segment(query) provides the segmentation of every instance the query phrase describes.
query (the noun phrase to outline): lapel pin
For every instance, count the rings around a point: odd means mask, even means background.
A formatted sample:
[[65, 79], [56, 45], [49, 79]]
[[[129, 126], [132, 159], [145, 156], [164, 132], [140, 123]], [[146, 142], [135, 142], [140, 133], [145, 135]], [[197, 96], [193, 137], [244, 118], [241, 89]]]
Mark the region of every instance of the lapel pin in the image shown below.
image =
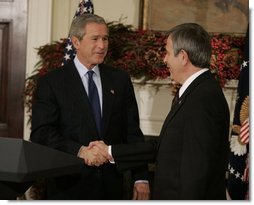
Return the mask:
[[110, 91], [114, 96], [115, 93], [113, 89], [111, 89]]

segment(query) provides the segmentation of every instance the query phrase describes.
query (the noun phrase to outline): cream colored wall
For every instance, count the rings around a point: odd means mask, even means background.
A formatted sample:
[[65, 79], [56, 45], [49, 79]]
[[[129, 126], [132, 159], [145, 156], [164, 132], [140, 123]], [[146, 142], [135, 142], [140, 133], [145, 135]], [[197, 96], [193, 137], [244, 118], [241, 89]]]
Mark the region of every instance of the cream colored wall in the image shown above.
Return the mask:
[[117, 21], [122, 17], [127, 17], [125, 21], [123, 22], [126, 24], [130, 24], [137, 28], [138, 27], [139, 11], [139, 0], [93, 0], [95, 9], [95, 14], [99, 15], [105, 18], [105, 20], [110, 21]]
[[[52, 15], [51, 17], [52, 11], [52, 0], [30, 0], [28, 6], [28, 16], [27, 45], [26, 68], [26, 77], [30, 76], [34, 69], [35, 64], [37, 63], [39, 59], [35, 48], [38, 48], [40, 46], [48, 43], [51, 42], [51, 29]], [[25, 108], [24, 121], [24, 139], [28, 139], [30, 134], [30, 126], [28, 123], [28, 117], [26, 113], [26, 109]]]
[[52, 40], [58, 40], [60, 39], [68, 36], [69, 27], [70, 25], [76, 10], [78, 8], [79, 0], [53, 0], [53, 6], [52, 4], [53, 9], [52, 14], [52, 31], [51, 36], [52, 34]]

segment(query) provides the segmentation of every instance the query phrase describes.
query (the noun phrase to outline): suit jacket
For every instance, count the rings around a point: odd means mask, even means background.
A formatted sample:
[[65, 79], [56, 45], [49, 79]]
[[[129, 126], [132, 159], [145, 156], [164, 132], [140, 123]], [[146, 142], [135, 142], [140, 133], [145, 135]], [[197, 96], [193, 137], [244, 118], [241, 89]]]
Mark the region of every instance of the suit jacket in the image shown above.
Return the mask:
[[[127, 146], [123, 145], [112, 146], [112, 154], [120, 169], [125, 169], [128, 165], [133, 167], [143, 160], [151, 160], [155, 157], [155, 165], [154, 188], [153, 199], [168, 199], [172, 200], [179, 199], [198, 199], [202, 200], [209, 199], [225, 199], [226, 195], [225, 180], [225, 176], [227, 165], [228, 142], [229, 132], [229, 110], [226, 100], [220, 87], [209, 71], [202, 74], [193, 81], [183, 94], [176, 105], [172, 107], [164, 123], [157, 143], [155, 142], [146, 142], [133, 149], [129, 147], [127, 152]], [[136, 158], [133, 154], [129, 156], [129, 152], [135, 152]], [[132, 160], [136, 163], [131, 164]], [[145, 152], [141, 153], [143, 149]], [[141, 151], [140, 147], [143, 147]]]
[[[48, 73], [38, 80], [37, 87], [33, 100], [31, 141], [38, 143], [69, 153], [76, 156], [82, 144], [86, 146], [92, 141], [99, 140], [96, 126], [87, 95], [81, 79], [73, 61], [65, 66]], [[113, 144], [142, 142], [144, 138], [139, 126], [139, 121], [138, 110], [133, 87], [129, 75], [125, 71], [111, 68], [103, 64], [99, 66], [101, 78], [103, 98], [102, 129], [102, 140], [108, 144]], [[114, 164], [108, 163], [99, 167], [88, 167], [85, 164], [81, 175], [75, 175], [56, 178], [48, 180], [48, 199], [121, 199], [123, 192], [123, 176], [116, 168]], [[134, 180], [141, 179], [147, 179], [147, 173], [146, 166], [142, 165], [133, 172]]]

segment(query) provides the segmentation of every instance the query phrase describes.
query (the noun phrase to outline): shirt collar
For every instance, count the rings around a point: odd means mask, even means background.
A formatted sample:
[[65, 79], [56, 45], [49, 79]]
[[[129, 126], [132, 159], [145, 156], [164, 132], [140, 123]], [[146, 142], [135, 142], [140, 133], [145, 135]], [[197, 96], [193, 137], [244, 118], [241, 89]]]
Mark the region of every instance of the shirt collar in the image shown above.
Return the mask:
[[190, 76], [184, 83], [181, 87], [179, 91], [179, 97], [181, 97], [184, 92], [193, 81], [200, 75], [205, 72], [209, 70], [208, 68], [204, 68], [199, 71]]
[[[76, 67], [81, 78], [86, 75], [89, 70], [89, 69], [85, 66], [79, 61], [77, 56], [75, 56], [74, 61], [74, 63]], [[93, 70], [95, 72], [96, 76], [100, 76], [100, 73], [98, 65], [94, 66], [91, 70]]]

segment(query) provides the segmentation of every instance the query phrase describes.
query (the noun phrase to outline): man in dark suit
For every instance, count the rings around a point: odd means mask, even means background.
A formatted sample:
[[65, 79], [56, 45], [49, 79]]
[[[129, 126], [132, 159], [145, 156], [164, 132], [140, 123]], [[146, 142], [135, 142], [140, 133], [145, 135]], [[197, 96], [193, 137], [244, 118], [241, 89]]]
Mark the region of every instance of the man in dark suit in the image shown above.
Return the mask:
[[[85, 14], [75, 18], [72, 23], [70, 30], [70, 36], [77, 53], [76, 57], [66, 65], [46, 74], [38, 80], [37, 89], [34, 96], [32, 112], [32, 131], [30, 137], [31, 141], [57, 149], [70, 154], [78, 156], [84, 159], [84, 166], [81, 174], [55, 178], [47, 180], [47, 199], [123, 199], [123, 174], [119, 172], [114, 164], [109, 164], [106, 158], [101, 157], [96, 162], [96, 148], [87, 150], [87, 146], [91, 141], [98, 140], [102, 140], [109, 144], [115, 144], [141, 142], [145, 139], [139, 127], [139, 121], [138, 110], [133, 87], [129, 75], [125, 71], [118, 69], [114, 69], [102, 64], [106, 55], [108, 47], [108, 29], [104, 19], [96, 15], [90, 14]], [[149, 185], [147, 179], [147, 166], [144, 164], [133, 170], [134, 195], [133, 199], [149, 199]]]
[[155, 170], [153, 194], [153, 199], [186, 200], [217, 200], [226, 199], [225, 177], [227, 165], [227, 160], [229, 129], [229, 109], [221, 88], [209, 70], [209, 66], [211, 54], [211, 47], [209, 34], [198, 24], [191, 23], [187, 23], [176, 26], [169, 31], [166, 47], [166, 53], [164, 61], [170, 71], [172, 79], [176, 82], [182, 85], [175, 99], [171, 109], [163, 125], [158, 141], [152, 141], [145, 143], [138, 143], [131, 145], [111, 145], [108, 153], [108, 147], [104, 145], [102, 141], [91, 143], [89, 147], [96, 146], [101, 149], [101, 153], [106, 157], [110, 158], [112, 153], [113, 159], [120, 169], [123, 169], [137, 166], [141, 162], [155, 160]]

